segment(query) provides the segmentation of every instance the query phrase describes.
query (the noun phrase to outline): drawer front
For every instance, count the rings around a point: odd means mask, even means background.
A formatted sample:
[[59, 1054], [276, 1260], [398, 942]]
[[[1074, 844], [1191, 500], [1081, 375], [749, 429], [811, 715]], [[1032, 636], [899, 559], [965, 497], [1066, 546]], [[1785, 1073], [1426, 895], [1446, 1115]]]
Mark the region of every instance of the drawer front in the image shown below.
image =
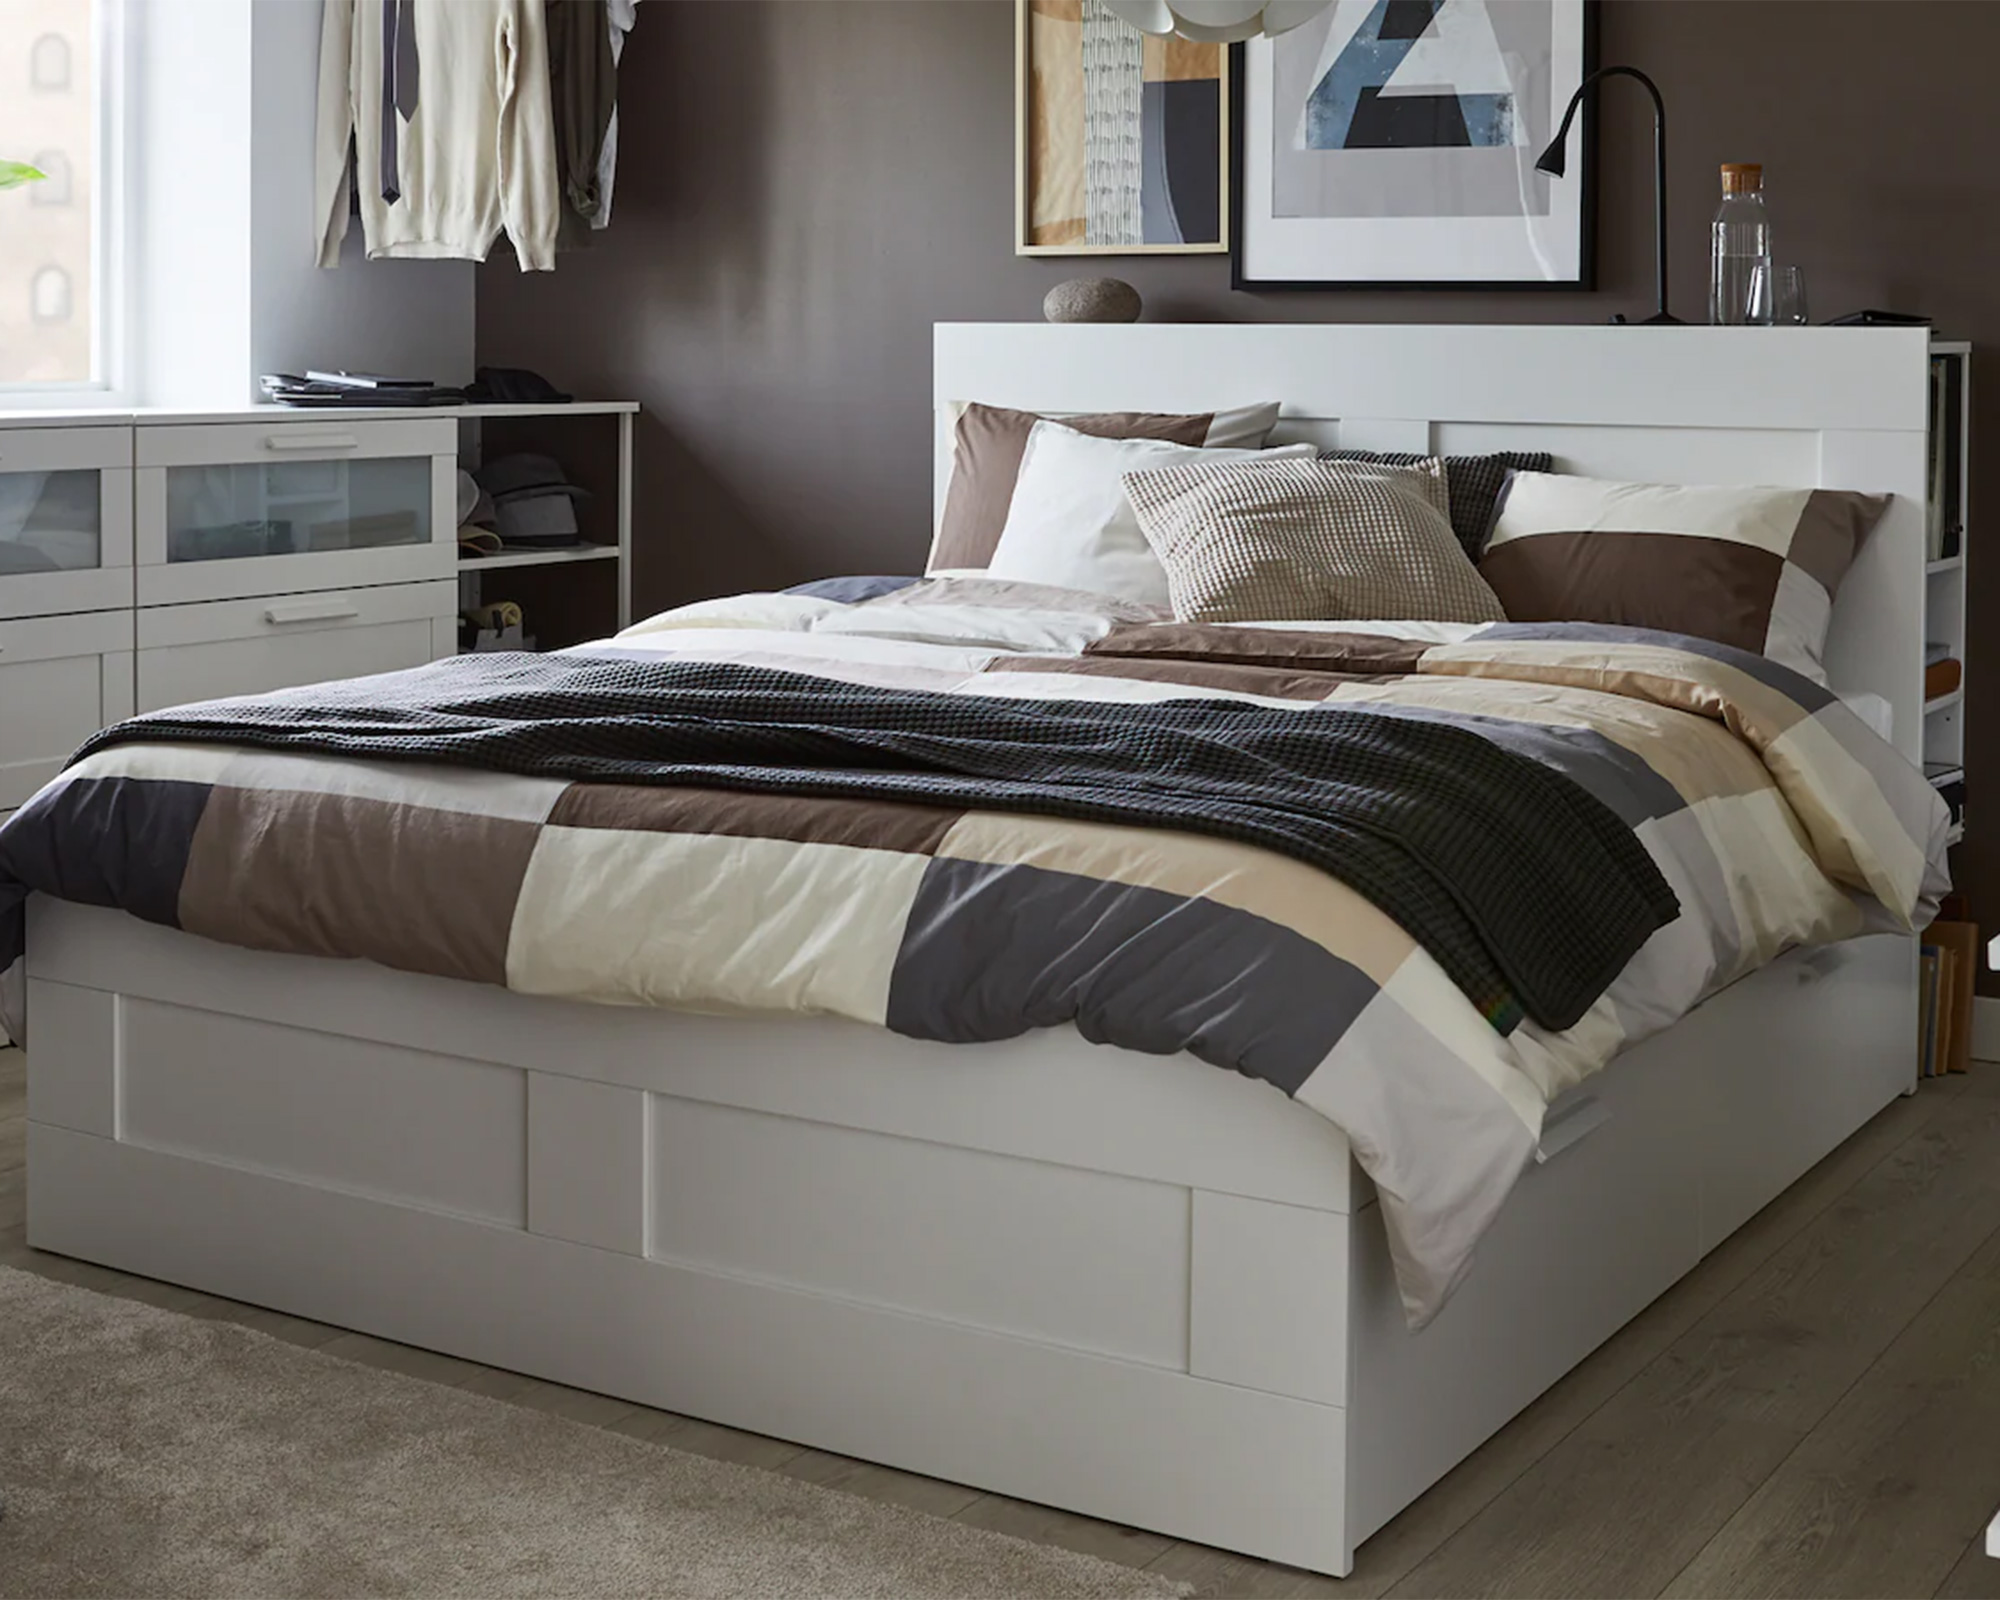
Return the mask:
[[414, 417], [408, 421], [273, 420], [269, 422], [139, 427], [132, 462], [140, 467], [169, 467], [297, 461], [358, 460], [456, 454], [456, 424], [449, 419]]
[[1708, 1099], [1719, 1110], [1703, 1133], [1701, 1211], [1705, 1248], [1713, 1248], [1915, 1080], [1916, 1064], [1917, 941], [1901, 935], [1873, 935], [1817, 949], [1793, 951], [1707, 1002], [1695, 1015], [1713, 1010], [1725, 1021], [1738, 1048], [1709, 1057], [1718, 1080]]
[[130, 612], [100, 615], [0, 622], [0, 812], [17, 807], [58, 772], [78, 745], [97, 729], [131, 714], [133, 707], [133, 662]]
[[[144, 606], [448, 577], [456, 570], [455, 457], [410, 452], [409, 432], [390, 424], [404, 453], [387, 455], [368, 450], [332, 454], [317, 446], [213, 462], [141, 466], [136, 473], [137, 601]], [[302, 431], [308, 442], [319, 437], [312, 430], [279, 430], [272, 437]], [[359, 439], [361, 427], [332, 438]]]
[[0, 428], [0, 474], [27, 471], [43, 472], [85, 469], [130, 468], [133, 464], [133, 431], [128, 424], [94, 427]]
[[[130, 606], [134, 595], [132, 469], [75, 463], [81, 448], [60, 448], [39, 452], [14, 448], [15, 439], [36, 440], [31, 430], [0, 434], [0, 618], [48, 615]], [[53, 430], [49, 442], [63, 447], [72, 436]], [[28, 465], [38, 459], [51, 463], [45, 466]], [[101, 443], [88, 437], [81, 444]]]
[[138, 612], [137, 699], [140, 711], [424, 665], [451, 650], [456, 584], [445, 581], [367, 590], [147, 609]]

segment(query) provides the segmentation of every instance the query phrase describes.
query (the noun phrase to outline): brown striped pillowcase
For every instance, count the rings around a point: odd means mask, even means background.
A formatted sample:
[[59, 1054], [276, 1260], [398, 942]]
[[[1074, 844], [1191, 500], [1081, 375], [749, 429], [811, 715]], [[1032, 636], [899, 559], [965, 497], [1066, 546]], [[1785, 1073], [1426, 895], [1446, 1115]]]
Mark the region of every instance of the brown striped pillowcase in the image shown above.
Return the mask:
[[1836, 490], [1634, 484], [1519, 471], [1509, 476], [1479, 570], [1514, 621], [1575, 621], [1631, 626], [1684, 634], [1755, 652], [1825, 683], [1822, 659], [1833, 598], [1865, 538], [1885, 511], [1888, 497]]
[[[945, 414], [954, 442], [953, 461], [943, 509], [925, 569], [983, 569], [988, 565], [1005, 526], [1029, 434], [1041, 414], [969, 402], [953, 402]], [[1053, 416], [1071, 430], [1101, 437], [1127, 439], [1155, 439], [1197, 447], [1262, 448], [1278, 417], [1279, 402], [1196, 414], [1108, 413]]]

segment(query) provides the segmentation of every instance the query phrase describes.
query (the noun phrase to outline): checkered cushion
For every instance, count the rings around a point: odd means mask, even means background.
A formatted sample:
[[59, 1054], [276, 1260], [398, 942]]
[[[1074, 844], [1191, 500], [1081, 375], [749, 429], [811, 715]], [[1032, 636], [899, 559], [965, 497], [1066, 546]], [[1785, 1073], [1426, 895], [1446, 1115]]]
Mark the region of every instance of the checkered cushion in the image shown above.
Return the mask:
[[1447, 515], [1447, 487], [1438, 461], [1397, 469], [1323, 459], [1179, 467], [1127, 474], [1124, 482], [1146, 537], [1166, 570], [1175, 614], [1182, 619], [1216, 622], [1293, 619], [1413, 619], [1475, 622], [1504, 620], [1505, 612], [1455, 540]]

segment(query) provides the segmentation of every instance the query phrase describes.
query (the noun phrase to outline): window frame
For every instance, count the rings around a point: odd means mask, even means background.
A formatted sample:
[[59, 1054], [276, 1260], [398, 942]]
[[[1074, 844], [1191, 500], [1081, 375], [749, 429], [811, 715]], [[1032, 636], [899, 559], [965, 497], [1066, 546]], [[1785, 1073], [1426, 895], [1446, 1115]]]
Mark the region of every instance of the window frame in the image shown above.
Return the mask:
[[[19, 385], [0, 382], [0, 410], [50, 410], [130, 405], [135, 393], [134, 302], [137, 275], [130, 270], [133, 227], [132, 184], [136, 168], [135, 119], [129, 114], [135, 40], [130, 0], [94, 0], [91, 49], [94, 148], [91, 175], [91, 378]], [[73, 197], [76, 162], [71, 157], [71, 191]], [[72, 58], [71, 91], [78, 86]]]

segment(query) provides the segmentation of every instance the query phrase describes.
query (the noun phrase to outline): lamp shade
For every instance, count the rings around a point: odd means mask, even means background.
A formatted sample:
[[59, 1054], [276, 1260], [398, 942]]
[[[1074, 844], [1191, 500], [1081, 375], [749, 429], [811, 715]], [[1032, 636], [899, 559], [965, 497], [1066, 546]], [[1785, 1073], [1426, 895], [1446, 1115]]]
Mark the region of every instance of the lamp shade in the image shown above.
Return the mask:
[[1172, 34], [1202, 42], [1233, 42], [1261, 35], [1274, 36], [1298, 26], [1327, 8], [1332, 0], [1101, 0], [1106, 9], [1145, 33], [1161, 36]]

